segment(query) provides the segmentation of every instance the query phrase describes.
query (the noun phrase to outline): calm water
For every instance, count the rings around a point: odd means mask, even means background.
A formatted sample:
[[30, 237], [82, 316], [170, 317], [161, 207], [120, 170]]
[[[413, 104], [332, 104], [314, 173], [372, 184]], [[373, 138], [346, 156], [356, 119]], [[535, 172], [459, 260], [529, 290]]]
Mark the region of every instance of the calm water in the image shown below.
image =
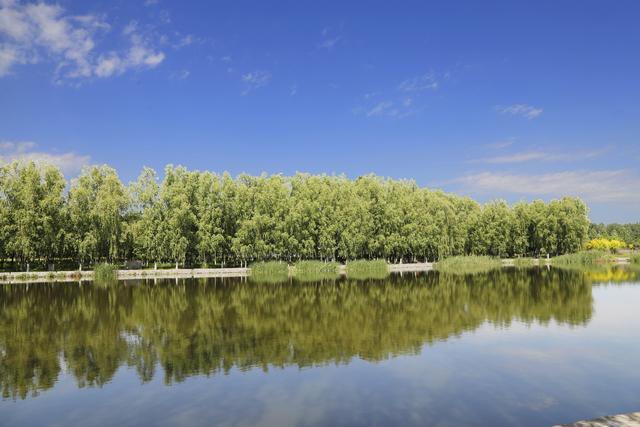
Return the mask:
[[541, 270], [505, 270], [483, 275], [460, 277], [440, 276], [436, 273], [392, 277], [385, 281], [272, 284], [245, 283], [239, 280], [173, 280], [122, 283], [104, 288], [90, 284], [0, 285], [0, 426], [82, 425], [153, 426], [317, 426], [545, 426], [608, 414], [640, 411], [640, 284], [635, 273], [623, 270], [591, 274]]

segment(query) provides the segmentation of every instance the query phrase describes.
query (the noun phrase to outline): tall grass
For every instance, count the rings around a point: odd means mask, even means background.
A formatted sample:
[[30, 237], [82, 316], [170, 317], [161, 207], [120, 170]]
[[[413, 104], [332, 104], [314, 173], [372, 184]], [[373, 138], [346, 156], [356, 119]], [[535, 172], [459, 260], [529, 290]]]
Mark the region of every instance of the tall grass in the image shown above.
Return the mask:
[[295, 278], [301, 281], [315, 281], [329, 279], [334, 279], [339, 277], [339, 264], [335, 262], [309, 261], [301, 261], [295, 264], [294, 275]]
[[346, 267], [346, 273], [348, 278], [361, 280], [368, 279], [381, 279], [386, 278], [389, 274], [389, 270], [386, 261], [382, 260], [356, 260], [354, 261], [347, 262]]
[[518, 268], [524, 268], [533, 267], [535, 264], [535, 260], [534, 258], [530, 258], [524, 257], [526, 258], [517, 258], [513, 259], [513, 265]]
[[630, 258], [630, 262], [633, 264], [638, 265], [640, 265], [640, 253], [636, 253], [638, 254], [632, 254]]
[[455, 274], [472, 274], [486, 272], [494, 269], [498, 269], [502, 267], [502, 262], [499, 258], [495, 258], [486, 256], [454, 256], [437, 262], [435, 266], [436, 270], [444, 273]]
[[257, 262], [250, 265], [250, 278], [252, 281], [268, 283], [279, 283], [288, 281], [289, 274], [288, 269], [288, 264], [283, 262], [275, 261], [271, 261], [269, 262]]
[[551, 259], [551, 265], [559, 267], [574, 268], [599, 266], [608, 264], [614, 261], [615, 257], [607, 251], [591, 250], [589, 251], [583, 251], [571, 254], [562, 255]]
[[117, 283], [117, 275], [118, 267], [115, 265], [107, 263], [102, 263], [104, 264], [99, 264], [94, 267], [94, 280], [96, 284], [104, 285], [108, 285], [112, 284]]

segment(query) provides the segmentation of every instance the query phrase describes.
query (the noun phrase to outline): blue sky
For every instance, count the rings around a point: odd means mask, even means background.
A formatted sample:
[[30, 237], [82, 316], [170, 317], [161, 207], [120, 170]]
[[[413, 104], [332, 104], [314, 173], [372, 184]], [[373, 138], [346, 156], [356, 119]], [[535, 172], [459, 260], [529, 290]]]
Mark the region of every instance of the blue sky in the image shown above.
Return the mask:
[[385, 176], [414, 179], [420, 184], [472, 196], [482, 201], [498, 198], [513, 201], [579, 195], [590, 204], [592, 220], [610, 222], [640, 221], [640, 25], [640, 3], [633, 1], [465, 1], [421, 2], [203, 1], [135, 0], [35, 2], [0, 0], [0, 162], [27, 157], [59, 164], [70, 179], [86, 164], [106, 163], [116, 167], [125, 183], [136, 178], [143, 165], [161, 170], [168, 163], [221, 172], [242, 173], [344, 173], [352, 177], [371, 172]]

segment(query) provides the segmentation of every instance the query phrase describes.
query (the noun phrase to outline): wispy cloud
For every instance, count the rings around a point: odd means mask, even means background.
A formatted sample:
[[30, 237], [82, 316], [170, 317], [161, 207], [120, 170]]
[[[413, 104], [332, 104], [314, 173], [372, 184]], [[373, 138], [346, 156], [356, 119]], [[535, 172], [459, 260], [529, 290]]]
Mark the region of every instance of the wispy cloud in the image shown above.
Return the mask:
[[602, 150], [580, 151], [562, 153], [560, 152], [538, 151], [525, 151], [504, 155], [496, 156], [473, 160], [472, 162], [499, 164], [521, 163], [531, 161], [563, 161], [568, 162], [588, 160], [595, 158], [603, 154], [608, 149], [600, 149]]
[[569, 195], [579, 196], [590, 202], [640, 202], [640, 176], [634, 171], [623, 169], [617, 170], [589, 171], [569, 171], [541, 174], [527, 174], [488, 172], [467, 175], [453, 181], [461, 186], [467, 191], [485, 193], [494, 196], [501, 194], [523, 195], [537, 197], [552, 196], [557, 197]]
[[488, 144], [485, 146], [490, 149], [499, 150], [507, 148], [511, 146], [515, 143], [516, 139], [514, 138], [507, 138], [507, 139]]
[[543, 109], [535, 107], [530, 105], [522, 104], [513, 104], [515, 105], [503, 106], [495, 106], [496, 110], [500, 113], [514, 116], [518, 116], [526, 118], [530, 120], [539, 117], [543, 113]]
[[326, 27], [321, 31], [322, 39], [317, 46], [320, 49], [325, 49], [330, 51], [342, 40], [342, 36], [334, 33], [330, 27]]
[[37, 150], [37, 143], [25, 141], [20, 142], [4, 141], [0, 143], [0, 164], [5, 164], [14, 161], [32, 161], [43, 164], [52, 164], [58, 166], [66, 174], [74, 174], [78, 172], [86, 165], [90, 163], [90, 157], [86, 155], [79, 155], [73, 152], [59, 153], [54, 153]]
[[191, 74], [191, 72], [190, 71], [186, 69], [182, 69], [182, 70], [175, 72], [171, 74], [171, 78], [178, 80], [183, 80], [188, 78]]
[[390, 101], [383, 101], [378, 103], [372, 108], [366, 112], [366, 116], [369, 117], [373, 116], [394, 115], [398, 112], [394, 109], [392, 109], [394, 103]]
[[36, 3], [25, 4], [9, 0], [4, 0], [0, 5], [0, 34], [7, 39], [0, 47], [0, 77], [10, 74], [17, 65], [38, 63], [47, 60], [55, 64], [54, 81], [59, 82], [94, 77], [107, 77], [133, 69], [154, 68], [164, 60], [164, 53], [154, 48], [150, 39], [142, 36], [137, 30], [135, 22], [129, 23], [123, 32], [129, 46], [120, 51], [100, 52], [97, 46], [97, 36], [110, 31], [112, 26], [107, 23], [104, 16], [94, 15], [70, 15], [58, 4]]
[[154, 68], [164, 61], [165, 55], [163, 52], [155, 50], [151, 45], [150, 40], [142, 36], [137, 30], [137, 24], [133, 21], [123, 29], [123, 35], [129, 38], [131, 45], [127, 52], [119, 52], [113, 51], [99, 56], [95, 68], [95, 75], [99, 77], [107, 77], [122, 74], [129, 70], [148, 68]]
[[434, 72], [427, 72], [427, 73], [414, 77], [405, 80], [401, 82], [398, 86], [398, 90], [405, 92], [419, 92], [427, 90], [437, 90], [440, 84]]
[[241, 79], [245, 86], [245, 88], [242, 93], [242, 95], [246, 95], [252, 91], [265, 86], [270, 82], [271, 78], [271, 73], [264, 71], [257, 70], [242, 75]]

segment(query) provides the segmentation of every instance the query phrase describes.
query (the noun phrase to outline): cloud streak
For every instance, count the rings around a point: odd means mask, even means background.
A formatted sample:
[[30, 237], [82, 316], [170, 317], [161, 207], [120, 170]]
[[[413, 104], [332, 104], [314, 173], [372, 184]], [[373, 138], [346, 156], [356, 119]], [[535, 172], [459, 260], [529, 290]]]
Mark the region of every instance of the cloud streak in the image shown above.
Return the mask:
[[640, 202], [640, 178], [635, 171], [624, 169], [617, 170], [587, 171], [569, 171], [541, 174], [525, 174], [490, 172], [466, 175], [453, 181], [468, 191], [494, 195], [501, 194], [525, 195], [538, 197], [547, 196], [579, 196], [590, 202]]
[[440, 84], [434, 72], [429, 72], [418, 76], [407, 79], [403, 81], [398, 85], [398, 89], [403, 92], [420, 92], [428, 90], [434, 90], [438, 89]]
[[496, 106], [495, 108], [499, 113], [513, 116], [517, 116], [525, 118], [530, 120], [534, 119], [538, 117], [543, 113], [543, 109], [535, 107], [530, 105], [522, 104], [513, 104], [515, 105], [503, 106]]
[[493, 164], [503, 164], [522, 163], [532, 161], [545, 161], [549, 162], [554, 161], [564, 161], [568, 162], [588, 160], [600, 156], [605, 150], [592, 150], [594, 151], [562, 153], [556, 153], [544, 151], [527, 151], [473, 160], [472, 162], [488, 163]]
[[271, 78], [271, 73], [264, 71], [257, 70], [242, 75], [241, 79], [245, 86], [245, 88], [242, 93], [242, 95], [246, 95], [255, 90], [261, 88], [265, 86], [270, 82]]
[[84, 155], [79, 155], [73, 152], [59, 153], [52, 153], [37, 150], [37, 144], [29, 141], [14, 142], [10, 141], [0, 142], [0, 164], [6, 164], [15, 161], [33, 161], [40, 164], [51, 164], [57, 166], [66, 174], [76, 174], [85, 166], [89, 164], [90, 160], [90, 156]]

